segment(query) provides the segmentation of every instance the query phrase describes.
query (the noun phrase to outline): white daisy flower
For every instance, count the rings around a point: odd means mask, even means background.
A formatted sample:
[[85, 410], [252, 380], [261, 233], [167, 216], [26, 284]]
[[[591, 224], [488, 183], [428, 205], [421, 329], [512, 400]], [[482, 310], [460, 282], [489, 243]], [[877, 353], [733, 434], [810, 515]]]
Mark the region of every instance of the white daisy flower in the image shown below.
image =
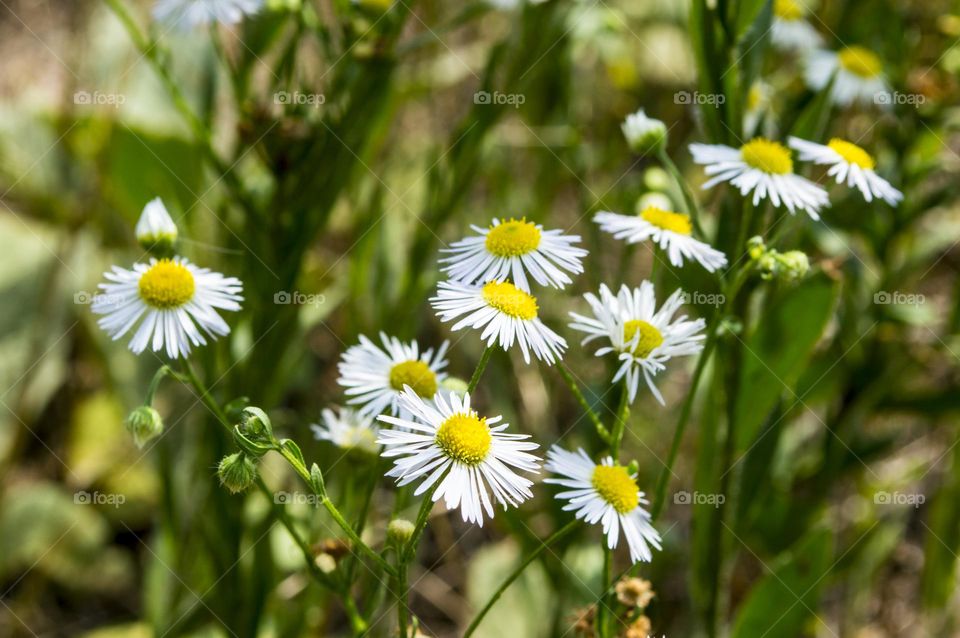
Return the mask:
[[92, 312], [104, 316], [97, 322], [114, 340], [119, 339], [143, 318], [129, 345], [132, 352], [139, 354], [152, 342], [152, 351], [158, 351], [165, 347], [167, 355], [172, 358], [189, 356], [192, 346], [206, 345], [205, 333], [213, 338], [229, 334], [230, 330], [216, 310], [240, 311], [242, 284], [238, 279], [198, 267], [181, 257], [173, 259], [151, 260], [149, 264], [137, 263], [131, 271], [116, 266], [104, 274], [109, 283], [100, 283], [101, 292], [92, 301]]
[[338, 368], [340, 374], [338, 383], [346, 388], [345, 393], [349, 397], [348, 404], [361, 406], [358, 410], [361, 415], [373, 417], [388, 410], [393, 414], [407, 418], [408, 414], [402, 412], [399, 397], [405, 387], [409, 386], [423, 398], [432, 398], [447, 374], [443, 371], [447, 364], [445, 357], [449, 344], [445, 340], [436, 352], [431, 348], [421, 353], [417, 341], [404, 343], [381, 332], [380, 337], [383, 348], [378, 346], [365, 336], [360, 335], [360, 343], [349, 348], [342, 356]]
[[822, 37], [812, 25], [805, 19], [809, 12], [808, 8], [801, 0], [775, 0], [773, 8], [774, 15], [771, 27], [771, 40], [778, 49], [806, 51], [821, 45], [823, 41]]
[[671, 264], [676, 267], [681, 267], [685, 259], [697, 261], [711, 273], [728, 263], [725, 255], [711, 246], [692, 237], [692, 225], [688, 215], [650, 206], [642, 210], [639, 215], [629, 216], [601, 210], [593, 219], [605, 231], [612, 234], [616, 239], [624, 239], [629, 243], [637, 243], [650, 239], [667, 253]]
[[530, 480], [515, 473], [514, 469], [537, 473], [540, 459], [527, 452], [538, 447], [536, 443], [528, 442], [529, 435], [505, 433], [508, 423], [497, 425], [503, 417], [482, 417], [471, 408], [469, 393], [461, 397], [451, 392], [447, 399], [439, 393], [429, 405], [410, 387], [400, 397], [405, 409], [414, 416], [412, 420], [380, 415], [379, 420], [401, 428], [381, 430], [378, 442], [386, 447], [381, 456], [397, 459], [387, 475], [398, 479], [398, 485], [405, 485], [424, 477], [414, 494], [419, 495], [441, 480], [432, 498], [434, 502], [443, 498], [448, 509], [460, 508], [463, 520], [483, 526], [483, 511], [490, 517], [494, 515], [490, 496], [505, 508], [509, 505], [517, 506], [532, 496]]
[[888, 85], [883, 76], [883, 67], [880, 58], [871, 51], [861, 46], [854, 45], [836, 52], [824, 50], [818, 50], [810, 54], [806, 61], [805, 74], [807, 84], [814, 90], [822, 90], [835, 76], [830, 95], [832, 102], [841, 106], [848, 106], [856, 102], [864, 104], [889, 105], [892, 100]]
[[564, 271], [576, 274], [584, 272], [581, 260], [588, 252], [572, 245], [580, 241], [580, 236], [563, 235], [561, 230], [544, 230], [541, 225], [521, 219], [500, 220], [495, 218], [488, 230], [474, 225], [470, 227], [480, 236], [469, 237], [451, 244], [451, 248], [442, 250], [452, 255], [439, 261], [448, 264], [441, 269], [454, 281], [466, 284], [511, 278], [519, 289], [530, 292], [527, 273], [540, 285], [547, 285], [561, 289], [573, 281]]
[[535, 297], [507, 281], [491, 281], [482, 286], [465, 285], [453, 282], [440, 282], [436, 296], [430, 300], [441, 321], [448, 322], [462, 316], [467, 315], [452, 326], [451, 330], [455, 331], [468, 326], [474, 329], [484, 328], [481, 337], [489, 347], [497, 342], [503, 350], [508, 350], [516, 340], [519, 344], [525, 361], [530, 362], [529, 353], [531, 349], [536, 357], [551, 365], [560, 359], [567, 346], [566, 341], [540, 321], [538, 314], [538, 305]]
[[163, 203], [161, 199], [157, 197], [146, 204], [135, 227], [135, 235], [138, 242], [145, 247], [150, 247], [156, 245], [168, 246], [172, 247], [178, 236], [178, 229]]
[[706, 166], [705, 173], [712, 178], [703, 185], [703, 189], [708, 189], [721, 182], [729, 182], [740, 190], [743, 197], [753, 191], [753, 204], [757, 205], [764, 197], [769, 197], [775, 206], [785, 205], [792, 215], [798, 209], [806, 211], [813, 219], [819, 219], [819, 210], [830, 203], [826, 191], [809, 180], [793, 173], [793, 163], [789, 149], [777, 142], [758, 137], [751, 140], [738, 149], [724, 145], [708, 144], [691, 144], [690, 148], [695, 162]]
[[314, 433], [316, 439], [328, 441], [340, 448], [346, 450], [356, 450], [376, 455], [379, 451], [377, 440], [379, 430], [374, 423], [372, 418], [364, 415], [355, 410], [347, 408], [341, 408], [338, 414], [330, 409], [323, 409], [321, 413], [323, 424], [311, 424], [311, 428]]
[[631, 149], [638, 153], [646, 153], [656, 151], [664, 147], [667, 139], [667, 129], [664, 122], [647, 116], [643, 108], [627, 117], [620, 127]]
[[615, 297], [606, 285], [601, 285], [598, 297], [590, 293], [584, 295], [592, 310], [593, 318], [570, 312], [574, 322], [569, 324], [572, 329], [587, 333], [581, 344], [586, 344], [596, 339], [606, 339], [606, 344], [596, 351], [596, 357], [615, 352], [621, 364], [612, 382], [625, 378], [631, 403], [635, 399], [640, 381], [641, 375], [659, 403], [666, 404], [652, 379], [666, 367], [665, 363], [674, 357], [699, 353], [703, 346], [705, 322], [701, 319], [690, 321], [684, 316], [674, 319], [674, 315], [684, 302], [685, 296], [681, 290], [676, 290], [657, 311], [654, 284], [644, 280], [638, 288], [630, 289], [624, 284]]
[[611, 549], [617, 548], [621, 529], [629, 547], [631, 560], [636, 563], [652, 561], [651, 547], [661, 550], [661, 537], [652, 524], [650, 514], [642, 507], [649, 504], [636, 484], [636, 475], [631, 475], [626, 467], [616, 465], [611, 457], [604, 458], [600, 464], [595, 464], [581, 448], [575, 454], [554, 445], [548, 452], [545, 469], [562, 477], [545, 479], [546, 483], [557, 484], [570, 490], [558, 493], [557, 498], [570, 501], [563, 507], [563, 511], [574, 511], [577, 519], [581, 519], [590, 524], [600, 523], [607, 540], [607, 546]]
[[792, 137], [788, 141], [791, 147], [798, 151], [800, 161], [812, 161], [817, 164], [830, 166], [828, 176], [835, 177], [838, 184], [845, 181], [847, 186], [858, 188], [868, 203], [875, 197], [883, 200], [892, 206], [896, 206], [903, 198], [902, 194], [874, 171], [875, 159], [863, 149], [855, 144], [838, 138], [831, 139], [826, 146]]
[[254, 14], [261, 10], [265, 4], [264, 0], [158, 0], [154, 6], [153, 15], [155, 20], [172, 24], [180, 29], [188, 29], [209, 24], [213, 22], [230, 25], [235, 24], [243, 20], [244, 16]]

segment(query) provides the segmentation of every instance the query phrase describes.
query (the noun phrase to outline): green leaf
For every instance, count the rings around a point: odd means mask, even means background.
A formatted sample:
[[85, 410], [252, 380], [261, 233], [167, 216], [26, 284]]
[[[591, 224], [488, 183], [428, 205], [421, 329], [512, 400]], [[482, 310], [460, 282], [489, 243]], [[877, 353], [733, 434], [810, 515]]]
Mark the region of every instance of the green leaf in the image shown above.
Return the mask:
[[833, 310], [837, 295], [837, 287], [834, 281], [821, 273], [810, 278], [795, 287], [788, 287], [780, 291], [763, 310], [755, 330], [746, 339], [736, 407], [737, 448], [742, 451], [752, 444], [763, 421], [774, 407], [779, 397], [786, 391], [788, 407], [797, 400], [792, 390], [811, 356]]
[[732, 638], [755, 638], [759, 636], [770, 638], [793, 638], [808, 633], [803, 628], [815, 614], [820, 587], [826, 582], [832, 559], [832, 533], [826, 530], [814, 530], [791, 551], [781, 556], [772, 567], [767, 570], [768, 574], [752, 588], [736, 620]]
[[737, 7], [736, 26], [736, 34], [738, 39], [746, 34], [749, 29], [756, 22], [758, 17], [765, 6], [769, 6], [769, 0], [741, 0], [733, 5]]
[[942, 608], [955, 590], [955, 570], [957, 555], [960, 550], [960, 471], [960, 452], [954, 450], [953, 470], [948, 473], [947, 484], [942, 487], [933, 498], [928, 523], [925, 530], [926, 536], [924, 547], [924, 567], [921, 583], [922, 598], [925, 605], [931, 608]]

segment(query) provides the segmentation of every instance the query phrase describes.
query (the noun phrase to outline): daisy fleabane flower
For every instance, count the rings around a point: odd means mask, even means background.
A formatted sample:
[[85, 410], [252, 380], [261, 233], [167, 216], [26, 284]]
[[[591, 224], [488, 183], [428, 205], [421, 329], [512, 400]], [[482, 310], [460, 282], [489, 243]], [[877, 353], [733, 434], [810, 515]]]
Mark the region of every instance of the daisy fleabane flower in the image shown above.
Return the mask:
[[541, 225], [522, 219], [501, 220], [494, 217], [489, 228], [470, 226], [479, 235], [461, 239], [442, 251], [451, 255], [440, 260], [442, 270], [454, 281], [467, 284], [510, 278], [519, 289], [530, 292], [529, 275], [537, 284], [561, 289], [573, 281], [567, 273], [579, 274], [583, 272], [581, 260], [588, 252], [572, 245], [580, 242], [580, 236], [562, 234], [561, 229], [544, 230]]
[[784, 204], [792, 215], [798, 209], [806, 211], [812, 219], [819, 219], [819, 210], [829, 204], [827, 192], [815, 183], [793, 172], [793, 161], [789, 149], [781, 144], [758, 136], [744, 144], [739, 149], [717, 144], [690, 144], [694, 162], [706, 166], [705, 173], [713, 177], [701, 187], [706, 190], [721, 182], [728, 182], [739, 189], [742, 196], [752, 193], [754, 206], [767, 196], [777, 208]]
[[243, 20], [244, 16], [251, 15], [261, 10], [265, 4], [264, 0], [157, 0], [153, 10], [154, 17], [157, 21], [169, 23], [181, 29], [188, 29], [193, 27], [206, 25], [214, 22], [228, 25], [237, 23]]
[[322, 424], [314, 424], [310, 426], [317, 440], [325, 440], [344, 450], [357, 450], [376, 455], [380, 451], [377, 442], [379, 431], [371, 417], [363, 415], [354, 409], [342, 408], [336, 413], [328, 407], [321, 411]]
[[387, 476], [395, 478], [401, 486], [424, 478], [414, 493], [419, 496], [440, 481], [432, 497], [434, 503], [443, 497], [447, 509], [460, 509], [463, 520], [483, 526], [483, 511], [491, 518], [494, 514], [491, 498], [504, 507], [515, 506], [532, 497], [532, 481], [517, 474], [514, 469], [535, 473], [539, 470], [539, 458], [529, 453], [539, 446], [527, 440], [529, 435], [506, 433], [507, 423], [500, 423], [502, 416], [482, 417], [471, 408], [469, 392], [461, 397], [452, 392], [446, 398], [440, 393], [428, 404], [411, 388], [406, 388], [400, 399], [414, 419], [404, 419], [382, 415], [379, 420], [400, 429], [382, 429], [377, 442], [385, 446], [382, 457], [397, 459]]
[[575, 512], [575, 516], [589, 524], [601, 523], [610, 550], [618, 546], [621, 529], [628, 544], [631, 560], [636, 563], [652, 561], [652, 548], [661, 550], [661, 537], [652, 524], [650, 515], [643, 506], [649, 504], [637, 485], [635, 475], [631, 475], [627, 468], [615, 464], [611, 456], [604, 458], [600, 464], [595, 464], [581, 448], [575, 454], [554, 445], [548, 452], [545, 468], [560, 478], [547, 478], [544, 482], [558, 485], [570, 489], [556, 495], [558, 499], [570, 501], [562, 510]]
[[526, 363], [530, 362], [529, 353], [531, 349], [536, 357], [551, 365], [560, 359], [567, 345], [565, 340], [541, 322], [538, 316], [538, 305], [535, 297], [507, 281], [491, 281], [481, 286], [466, 285], [453, 282], [440, 282], [436, 296], [430, 300], [441, 321], [448, 322], [466, 315], [451, 327], [454, 332], [468, 326], [474, 329], [484, 328], [480, 336], [488, 346], [498, 343], [502, 349], [508, 350], [517, 340]]
[[172, 248], [178, 238], [178, 228], [161, 200], [158, 196], [146, 204], [135, 227], [135, 236], [140, 245], [148, 248], [156, 245]]
[[406, 417], [401, 408], [399, 398], [405, 387], [409, 386], [423, 398], [432, 398], [446, 376], [444, 369], [447, 364], [445, 357], [449, 342], [444, 341], [435, 352], [432, 348], [421, 352], [417, 341], [404, 342], [380, 332], [381, 348], [361, 334], [359, 344], [350, 347], [342, 356], [338, 367], [340, 375], [337, 382], [344, 388], [350, 405], [359, 405], [358, 412], [363, 415], [373, 417], [388, 410], [393, 414]]
[[632, 151], [642, 154], [661, 151], [665, 146], [667, 141], [667, 129], [664, 122], [647, 116], [643, 108], [628, 116], [621, 125], [621, 129]]
[[119, 339], [143, 319], [129, 344], [130, 351], [139, 354], [151, 343], [153, 352], [165, 349], [170, 359], [189, 355], [192, 346], [206, 345], [205, 333], [212, 338], [228, 335], [231, 330], [216, 310], [240, 311], [242, 284], [238, 279], [195, 266], [185, 258], [151, 260], [149, 264], [137, 263], [129, 270], [115, 266], [103, 275], [109, 282], [98, 285], [101, 291], [92, 301], [92, 312], [102, 316], [97, 322], [114, 340]]
[[858, 188], [868, 203], [875, 197], [883, 200], [892, 206], [896, 206], [903, 198], [903, 194], [874, 171], [876, 164], [874, 158], [860, 146], [839, 138], [832, 138], [826, 146], [792, 137], [788, 141], [791, 147], [798, 151], [800, 160], [829, 166], [827, 174], [836, 178], [837, 184], [846, 182], [847, 186]]
[[803, 0], [775, 0], [773, 6], [774, 14], [771, 27], [771, 42], [780, 49], [801, 51], [809, 50], [821, 45], [823, 40], [821, 36], [813, 26], [806, 20], [809, 10]]
[[596, 339], [605, 340], [605, 344], [595, 352], [596, 357], [613, 353], [622, 362], [612, 382], [625, 378], [630, 402], [634, 401], [642, 377], [659, 403], [665, 403], [652, 378], [666, 368], [665, 363], [675, 357], [699, 353], [703, 346], [705, 323], [703, 319], [689, 320], [684, 316], [673, 319], [686, 298], [681, 290], [676, 290], [657, 311], [654, 285], [644, 280], [638, 288], [631, 289], [624, 284], [615, 296], [606, 285], [601, 285], [598, 297], [590, 293], [583, 295], [593, 311], [593, 318], [570, 312], [574, 321], [569, 324], [571, 328], [588, 334], [581, 343], [586, 344]]
[[726, 256], [709, 245], [692, 237], [693, 229], [689, 215], [665, 210], [654, 206], [647, 206], [638, 215], [630, 216], [602, 210], [594, 216], [594, 221], [600, 225], [601, 229], [611, 234], [618, 239], [624, 239], [629, 243], [636, 243], [650, 239], [666, 252], [671, 264], [676, 267], [681, 267], [685, 260], [695, 260], [711, 273], [727, 264]]
[[807, 57], [805, 65], [805, 75], [807, 83], [812, 89], [823, 90], [833, 78], [830, 96], [832, 102], [841, 106], [849, 106], [855, 102], [885, 106], [891, 104], [892, 100], [888, 85], [883, 74], [883, 63], [877, 55], [865, 47], [854, 45], [836, 51], [816, 50]]

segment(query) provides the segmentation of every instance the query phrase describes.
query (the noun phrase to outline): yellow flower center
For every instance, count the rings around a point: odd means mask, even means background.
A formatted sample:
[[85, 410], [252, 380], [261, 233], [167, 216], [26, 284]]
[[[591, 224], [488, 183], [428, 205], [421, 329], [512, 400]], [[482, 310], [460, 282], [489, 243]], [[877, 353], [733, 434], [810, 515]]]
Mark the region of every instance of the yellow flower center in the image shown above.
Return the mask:
[[511, 257], [520, 256], [531, 252], [539, 248], [541, 237], [541, 231], [535, 224], [524, 219], [520, 220], [511, 219], [496, 226], [491, 227], [486, 237], [485, 246], [487, 251], [499, 257]]
[[597, 465], [592, 474], [591, 483], [602, 498], [621, 514], [629, 513], [639, 505], [639, 489], [625, 467], [615, 466]]
[[844, 69], [860, 77], [868, 79], [876, 77], [879, 75], [882, 69], [882, 63], [878, 56], [864, 47], [854, 45], [841, 50], [838, 54], [839, 62]]
[[662, 229], [685, 235], [690, 235], [692, 231], [692, 227], [690, 219], [688, 215], [681, 213], [666, 211], [651, 205], [645, 209], [640, 213], [640, 217], [646, 221]]
[[780, 143], [761, 138], [756, 138], [743, 145], [740, 150], [743, 161], [754, 168], [770, 174], [786, 174], [792, 172], [793, 165], [790, 151]]
[[850, 142], [838, 138], [834, 138], [829, 141], [828, 146], [850, 164], [854, 164], [864, 169], [872, 170], [875, 166], [875, 162], [871, 155], [860, 147]]
[[624, 325], [624, 343], [630, 345], [639, 333], [637, 344], [633, 349], [631, 353], [640, 358], [645, 358], [649, 356], [652, 351], [663, 343], [663, 335], [657, 328], [649, 323], [642, 320], [629, 320]]
[[435, 438], [436, 443], [447, 456], [464, 464], [474, 466], [479, 464], [486, 458], [491, 446], [492, 437], [485, 419], [479, 418], [475, 412], [455, 414], [444, 421], [438, 429]]
[[159, 309], [167, 309], [180, 307], [192, 299], [195, 291], [195, 280], [190, 270], [180, 263], [168, 259], [164, 259], [157, 262], [141, 276], [138, 284], [139, 296], [149, 306]]
[[436, 375], [425, 362], [418, 360], [409, 360], [394, 365], [390, 370], [389, 381], [392, 388], [399, 391], [403, 390], [405, 385], [410, 386], [420, 397], [430, 398], [435, 395], [438, 387]]
[[800, 19], [804, 16], [805, 12], [801, 3], [794, 0], [776, 0], [774, 4], [774, 14], [780, 19], [787, 21], [795, 21]]
[[482, 289], [483, 298], [492, 307], [507, 315], [524, 320], [531, 320], [537, 317], [538, 308], [536, 300], [533, 296], [519, 289], [509, 282], [489, 282]]

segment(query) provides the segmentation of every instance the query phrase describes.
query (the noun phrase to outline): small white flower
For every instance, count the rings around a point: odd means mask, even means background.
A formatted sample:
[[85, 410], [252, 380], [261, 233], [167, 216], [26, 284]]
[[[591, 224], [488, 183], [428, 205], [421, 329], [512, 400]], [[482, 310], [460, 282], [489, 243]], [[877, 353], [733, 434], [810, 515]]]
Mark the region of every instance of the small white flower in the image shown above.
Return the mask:
[[183, 258], [153, 260], [148, 264], [137, 263], [131, 271], [116, 266], [104, 274], [109, 283], [100, 283], [101, 292], [93, 299], [92, 312], [104, 316], [97, 322], [115, 341], [130, 330], [143, 318], [129, 345], [132, 352], [139, 354], [152, 342], [153, 352], [165, 348], [170, 359], [189, 355], [192, 345], [197, 346], [207, 344], [203, 332], [213, 338], [229, 334], [230, 330], [216, 310], [238, 311], [240, 307], [242, 284], [238, 279], [198, 267]]
[[814, 90], [822, 90], [835, 77], [830, 93], [831, 101], [841, 106], [848, 106], [856, 102], [864, 104], [889, 105], [892, 101], [888, 85], [883, 76], [883, 68], [881, 60], [871, 51], [863, 47], [854, 45], [836, 52], [825, 50], [818, 50], [810, 54], [806, 61], [805, 74], [807, 84]]
[[616, 465], [611, 457], [604, 458], [601, 464], [595, 464], [581, 448], [575, 454], [554, 445], [548, 452], [545, 469], [562, 477], [545, 479], [546, 483], [556, 484], [569, 489], [556, 495], [558, 499], [570, 501], [563, 507], [563, 511], [574, 511], [577, 519], [581, 519], [590, 524], [601, 523], [610, 550], [618, 546], [621, 528], [629, 548], [632, 562], [648, 562], [652, 560], [651, 547], [661, 550], [661, 537], [652, 524], [650, 514], [643, 508], [648, 502], [636, 484], [636, 476], [630, 474], [626, 467]]
[[360, 343], [349, 348], [342, 356], [338, 368], [340, 373], [339, 384], [345, 387], [349, 405], [361, 405], [358, 410], [361, 415], [373, 417], [388, 410], [395, 415], [408, 416], [400, 410], [399, 398], [405, 386], [412, 387], [422, 398], [432, 398], [446, 375], [443, 371], [447, 364], [445, 356], [449, 344], [444, 341], [435, 354], [432, 348], [421, 353], [417, 341], [404, 343], [381, 332], [380, 337], [382, 349], [365, 336], [360, 335]]
[[547, 285], [561, 289], [573, 281], [564, 271], [576, 274], [584, 272], [581, 260], [588, 252], [572, 245], [580, 241], [580, 236], [563, 235], [561, 230], [544, 230], [541, 225], [521, 219], [500, 220], [495, 218], [487, 229], [476, 226], [470, 226], [479, 236], [469, 237], [452, 244], [451, 248], [442, 250], [452, 255], [440, 260], [441, 264], [448, 264], [441, 269], [454, 281], [465, 284], [472, 284], [510, 278], [522, 290], [530, 292], [527, 273], [540, 285]]
[[631, 289], [624, 284], [615, 297], [606, 285], [601, 285], [598, 297], [590, 293], [584, 295], [592, 310], [593, 318], [570, 312], [575, 321], [569, 324], [571, 328], [588, 334], [581, 343], [586, 344], [596, 339], [605, 339], [607, 343], [595, 352], [596, 357], [614, 353], [622, 362], [612, 382], [625, 378], [631, 402], [635, 399], [640, 381], [641, 375], [659, 403], [664, 404], [664, 400], [653, 381], [653, 377], [666, 368], [665, 364], [674, 357], [692, 355], [701, 351], [704, 335], [700, 334], [705, 327], [704, 319], [690, 321], [684, 316], [673, 318], [683, 303], [684, 293], [677, 289], [657, 311], [654, 285], [648, 281], [643, 281], [639, 288]]
[[830, 203], [825, 190], [807, 179], [793, 173], [793, 163], [789, 149], [777, 142], [758, 137], [751, 140], [738, 149], [724, 145], [704, 144], [691, 144], [690, 148], [695, 162], [706, 166], [705, 173], [713, 177], [702, 186], [704, 190], [722, 182], [728, 182], [737, 187], [743, 196], [753, 193], [753, 204], [757, 205], [764, 197], [769, 197], [775, 207], [785, 205], [792, 214], [798, 209], [806, 211], [812, 219], [819, 219], [819, 210]]
[[157, 197], [146, 204], [136, 225], [135, 230], [136, 239], [143, 246], [148, 247], [159, 244], [172, 247], [178, 236], [177, 226], [169, 214], [161, 199]]
[[356, 411], [348, 408], [339, 409], [339, 415], [330, 409], [323, 409], [321, 413], [323, 423], [310, 425], [317, 440], [326, 440], [344, 450], [357, 450], [376, 455], [380, 451], [376, 440], [379, 432], [371, 417], [363, 415]]
[[180, 29], [188, 29], [209, 24], [213, 22], [230, 25], [238, 23], [247, 15], [251, 15], [261, 10], [265, 4], [264, 0], [157, 0], [153, 12], [154, 18], [158, 21], [172, 24]]
[[505, 508], [509, 505], [515, 506], [532, 497], [531, 481], [517, 474], [512, 468], [537, 473], [539, 458], [527, 452], [538, 447], [536, 443], [528, 442], [529, 435], [505, 433], [508, 423], [497, 425], [503, 417], [481, 417], [471, 408], [469, 393], [461, 397], [451, 392], [447, 399], [439, 393], [429, 405], [410, 387], [400, 396], [405, 409], [414, 416], [411, 420], [380, 415], [379, 420], [396, 426], [401, 429], [382, 429], [378, 442], [386, 447], [381, 456], [397, 459], [387, 476], [398, 478], [398, 485], [405, 485], [423, 478], [414, 494], [422, 494], [443, 477], [432, 498], [434, 502], [443, 498], [448, 509], [460, 508], [463, 520], [483, 526], [483, 511], [491, 518], [494, 514], [490, 496]]
[[637, 216], [629, 216], [601, 210], [593, 219], [605, 231], [612, 234], [616, 239], [624, 239], [629, 243], [636, 243], [650, 239], [667, 253], [671, 264], [676, 267], [681, 267], [685, 260], [695, 260], [710, 272], [726, 265], [727, 259], [723, 253], [692, 237], [692, 225], [688, 215], [665, 210], [652, 206], [644, 209]]
[[641, 153], [656, 152], [665, 146], [667, 138], [667, 129], [665, 123], [660, 120], [648, 117], [643, 108], [627, 117], [621, 126], [624, 136], [633, 152]]
[[452, 321], [463, 315], [467, 315], [452, 326], [451, 330], [456, 331], [468, 326], [474, 329], [484, 328], [481, 337], [489, 347], [497, 342], [503, 350], [508, 350], [517, 340], [526, 363], [530, 361], [529, 351], [532, 350], [535, 356], [550, 365], [559, 360], [567, 346], [566, 341], [539, 320], [537, 298], [506, 281], [492, 281], [482, 286], [470, 286], [452, 282], [440, 282], [436, 296], [430, 302], [443, 322]]
[[821, 45], [823, 41], [822, 37], [812, 25], [805, 19], [809, 12], [804, 2], [797, 0], [774, 0], [774, 15], [771, 27], [771, 40], [776, 47], [786, 50], [792, 50], [807, 51]]
[[858, 188], [868, 203], [875, 197], [883, 200], [892, 206], [896, 206], [903, 198], [903, 194], [874, 172], [875, 159], [862, 148], [850, 142], [837, 138], [831, 139], [826, 146], [792, 137], [788, 141], [791, 147], [798, 151], [800, 160], [813, 162], [820, 165], [829, 165], [828, 176], [835, 177], [838, 184], [846, 182], [847, 186]]
[[744, 130], [747, 135], [751, 135], [755, 133], [758, 125], [765, 116], [772, 112], [771, 105], [773, 93], [773, 89], [768, 83], [758, 80], [752, 84], [747, 96], [746, 106], [744, 116]]

